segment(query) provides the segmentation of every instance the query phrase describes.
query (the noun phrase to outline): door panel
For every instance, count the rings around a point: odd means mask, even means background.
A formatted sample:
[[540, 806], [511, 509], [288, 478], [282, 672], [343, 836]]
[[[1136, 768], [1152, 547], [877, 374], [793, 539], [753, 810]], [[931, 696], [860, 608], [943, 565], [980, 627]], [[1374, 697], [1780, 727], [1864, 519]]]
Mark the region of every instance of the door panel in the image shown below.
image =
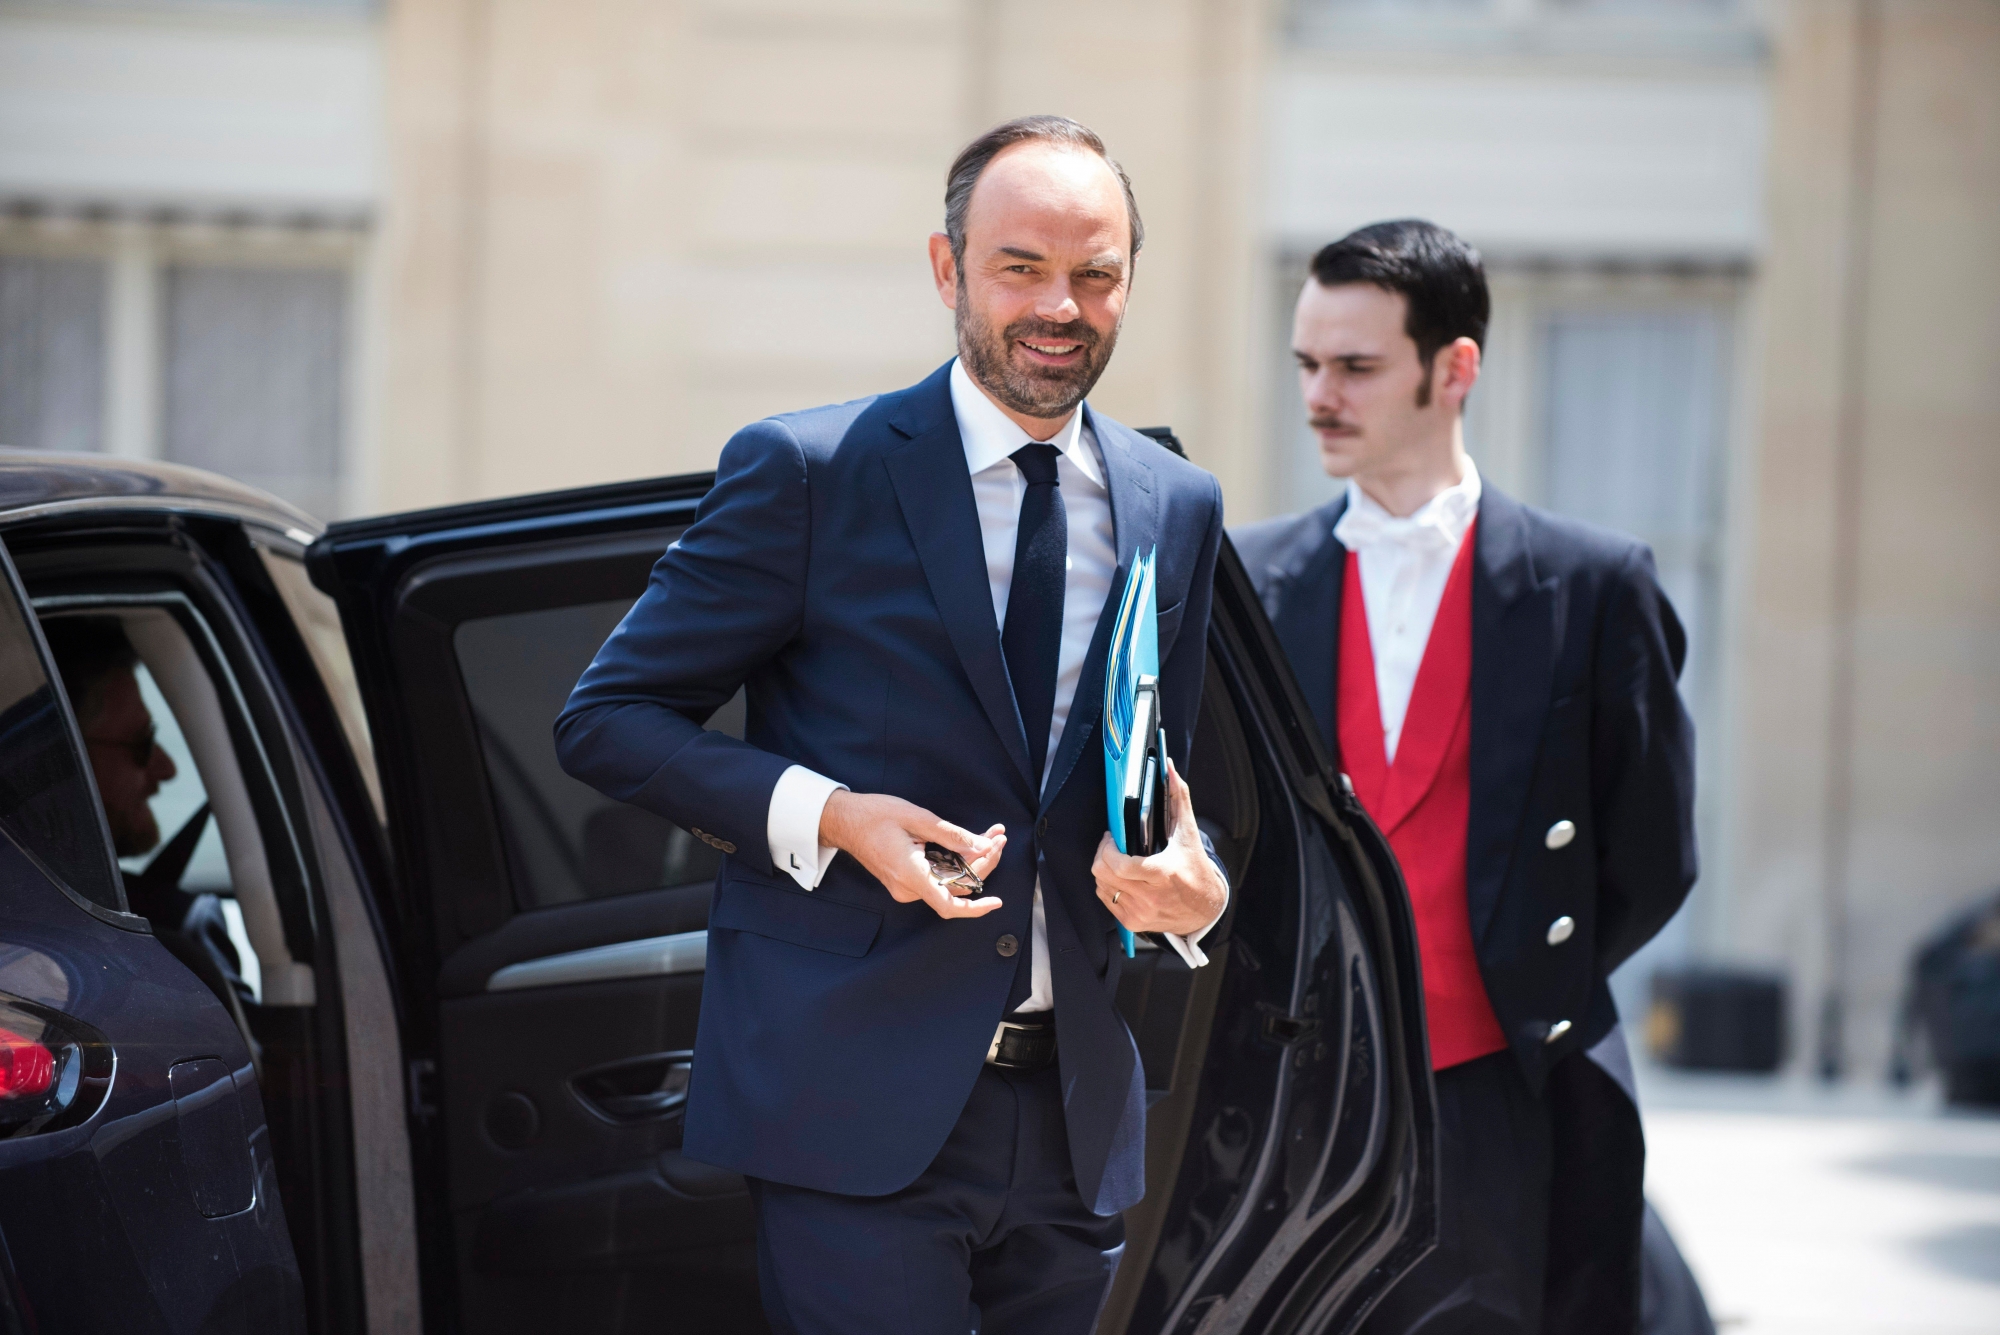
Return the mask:
[[[415, 921], [427, 926], [405, 985], [435, 1015], [440, 1115], [434, 1189], [449, 1202], [449, 1250], [464, 1328], [482, 1335], [553, 1322], [578, 1330], [758, 1330], [748, 1206], [738, 1181], [680, 1157], [677, 1082], [695, 1031], [701, 975], [683, 969], [709, 910], [704, 851], [682, 832], [568, 783], [553, 762], [552, 722], [567, 692], [708, 483], [693, 477], [334, 526], [309, 557], [316, 581], [340, 601], [382, 757], [391, 824]], [[1211, 634], [1209, 676], [1190, 774], [1199, 818], [1232, 876], [1232, 909], [1204, 942], [1213, 965], [1191, 972], [1172, 952], [1147, 949], [1122, 970], [1119, 997], [1144, 1061], [1149, 1101], [1148, 1198], [1128, 1214], [1129, 1247], [1100, 1332], [1347, 1329], [1432, 1239], [1430, 1090], [1408, 906], [1388, 847], [1342, 789], [1240, 566], [1225, 547]]]
[[[749, 1198], [741, 1179], [680, 1156], [682, 1106], [698, 1013], [715, 852], [666, 820], [607, 799], [562, 773], [553, 749], [553, 722], [577, 678], [644, 586], [653, 563], [688, 517], [703, 486], [672, 482], [582, 494], [573, 520], [536, 512], [541, 499], [334, 528], [310, 557], [316, 579], [340, 601], [381, 758], [393, 844], [431, 939], [405, 980], [434, 1016], [436, 1129], [430, 1166], [446, 1218], [439, 1268], [456, 1276], [456, 1322], [465, 1331], [759, 1330]], [[741, 735], [740, 699], [708, 722]]]
[[1148, 1197], [1127, 1215], [1129, 1245], [1099, 1332], [1352, 1331], [1377, 1296], [1431, 1246], [1435, 1231], [1433, 1117], [1413, 928], [1400, 875], [1384, 840], [1341, 784], [1233, 550], [1225, 546], [1218, 568], [1207, 679], [1188, 776], [1197, 814], [1231, 877], [1232, 907], [1202, 944], [1212, 964], [1190, 974], [1165, 952], [1121, 980], [1120, 998], [1145, 1061], [1150, 1103], [1147, 1155]]

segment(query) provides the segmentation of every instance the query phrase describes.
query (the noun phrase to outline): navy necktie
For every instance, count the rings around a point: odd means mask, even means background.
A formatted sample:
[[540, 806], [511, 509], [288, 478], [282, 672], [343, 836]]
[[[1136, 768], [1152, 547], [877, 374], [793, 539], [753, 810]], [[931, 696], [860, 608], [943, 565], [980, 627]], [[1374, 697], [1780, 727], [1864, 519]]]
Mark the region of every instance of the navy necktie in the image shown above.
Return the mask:
[[[1018, 521], [1016, 550], [1002, 635], [1003, 652], [1027, 740], [1034, 785], [1039, 796], [1050, 733], [1062, 634], [1067, 560], [1067, 519], [1058, 483], [1058, 450], [1052, 445], [1029, 442], [1011, 455], [1027, 482]], [[1006, 1008], [1011, 1015], [1029, 999], [1032, 983], [1032, 941], [1023, 943]]]
[[1047, 754], [1062, 634], [1067, 556], [1067, 516], [1058, 483], [1058, 450], [1052, 445], [1031, 442], [1011, 454], [1028, 483], [1018, 520], [1016, 550], [1002, 636], [1003, 652], [1027, 740], [1034, 786], [1039, 795]]

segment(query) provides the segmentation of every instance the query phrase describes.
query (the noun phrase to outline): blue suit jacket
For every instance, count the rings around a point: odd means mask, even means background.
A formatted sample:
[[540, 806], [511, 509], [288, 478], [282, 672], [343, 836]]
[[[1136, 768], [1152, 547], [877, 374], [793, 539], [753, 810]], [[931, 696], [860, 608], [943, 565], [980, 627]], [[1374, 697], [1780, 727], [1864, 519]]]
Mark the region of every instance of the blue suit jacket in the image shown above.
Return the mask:
[[[1170, 751], [1184, 767], [1203, 681], [1213, 562], [1223, 533], [1220, 491], [1213, 477], [1101, 414], [1088, 416], [1103, 454], [1120, 564], [1045, 787], [1037, 790], [995, 623], [973, 491], [950, 399], [946, 366], [910, 390], [763, 420], [731, 439], [696, 521], [656, 564], [648, 589], [596, 656], [556, 724], [558, 750], [567, 771], [607, 793], [734, 845], [718, 876], [684, 1149], [693, 1157], [760, 1178], [860, 1196], [903, 1188], [932, 1161], [964, 1106], [1007, 998], [1017, 961], [996, 950], [1003, 934], [1027, 945], [1036, 871], [1044, 888], [1065, 1106], [1074, 1171], [1084, 1200], [1106, 1214], [1143, 1196], [1143, 1082], [1135, 1048], [1114, 1003], [1121, 952], [1088, 868], [1107, 825], [1100, 746], [1104, 651], [1119, 590], [1135, 555], [1157, 544], [1163, 691]], [[766, 825], [771, 790], [793, 762], [865, 792], [895, 793], [971, 830], [1003, 823], [1010, 842], [988, 884], [1006, 906], [977, 920], [946, 922], [923, 903], [901, 904], [845, 853], [810, 894], [770, 864]], [[701, 726], [742, 685], [749, 708], [741, 742]]]

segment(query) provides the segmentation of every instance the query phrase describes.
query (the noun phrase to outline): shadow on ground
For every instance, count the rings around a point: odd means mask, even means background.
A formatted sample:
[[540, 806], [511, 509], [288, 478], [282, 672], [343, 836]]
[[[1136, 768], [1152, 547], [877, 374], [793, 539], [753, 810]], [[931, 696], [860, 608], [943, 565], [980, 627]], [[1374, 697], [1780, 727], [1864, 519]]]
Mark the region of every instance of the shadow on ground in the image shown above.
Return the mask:
[[1900, 1177], [1930, 1185], [1979, 1193], [2000, 1194], [2000, 1157], [1982, 1155], [1921, 1152], [1891, 1152], [1853, 1160], [1850, 1166], [1858, 1171]]
[[1910, 1246], [1913, 1252], [1933, 1266], [1963, 1278], [2000, 1285], [2000, 1224], [1987, 1223], [1965, 1225], [1911, 1240]]

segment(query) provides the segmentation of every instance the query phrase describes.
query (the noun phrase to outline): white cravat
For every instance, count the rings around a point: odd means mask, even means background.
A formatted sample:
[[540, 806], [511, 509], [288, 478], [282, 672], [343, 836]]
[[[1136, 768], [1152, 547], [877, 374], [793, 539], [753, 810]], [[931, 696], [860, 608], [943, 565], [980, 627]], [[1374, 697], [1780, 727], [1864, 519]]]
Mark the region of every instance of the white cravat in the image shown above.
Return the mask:
[[[1048, 443], [1059, 449], [1058, 475], [1067, 521], [1067, 554], [1063, 628], [1043, 781], [1054, 762], [1089, 646], [1116, 573], [1116, 539], [1100, 449], [1080, 407]], [[996, 624], [1004, 628], [1025, 480], [1010, 455], [1033, 438], [1001, 410], [955, 361], [949, 374], [952, 402], [974, 491]], [[796, 764], [785, 771], [773, 791], [766, 825], [773, 863], [809, 891], [818, 885], [837, 850], [818, 844], [819, 819], [830, 793], [845, 787]], [[1042, 891], [1036, 882], [1031, 937], [1031, 991], [1021, 1011], [1052, 1010], [1054, 1002]], [[1214, 924], [1187, 938], [1167, 934], [1167, 938], [1192, 968], [1208, 962], [1196, 943]]]
[[1345, 509], [1332, 534], [1358, 561], [1376, 678], [1386, 759], [1393, 763], [1419, 667], [1459, 546], [1476, 515], [1482, 486], [1476, 467], [1468, 457], [1463, 479], [1437, 494], [1406, 519], [1393, 516], [1350, 478]]

